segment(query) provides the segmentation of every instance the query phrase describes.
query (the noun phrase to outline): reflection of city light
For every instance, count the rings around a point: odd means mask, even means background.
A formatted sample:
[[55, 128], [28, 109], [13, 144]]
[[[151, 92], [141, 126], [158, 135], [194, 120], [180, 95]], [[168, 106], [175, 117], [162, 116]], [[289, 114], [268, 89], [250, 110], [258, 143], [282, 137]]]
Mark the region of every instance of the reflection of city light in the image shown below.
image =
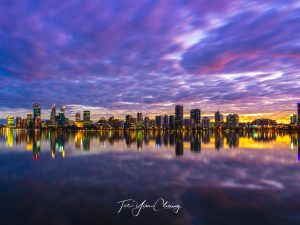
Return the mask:
[[294, 148], [294, 145], [292, 141], [291, 143], [291, 150], [295, 149]]
[[63, 158], [65, 157], [65, 151], [63, 149], [61, 153]]
[[32, 143], [27, 143], [26, 148], [27, 151], [32, 151], [33, 147]]
[[52, 159], [55, 159], [55, 153], [56, 152], [52, 151], [51, 152]]

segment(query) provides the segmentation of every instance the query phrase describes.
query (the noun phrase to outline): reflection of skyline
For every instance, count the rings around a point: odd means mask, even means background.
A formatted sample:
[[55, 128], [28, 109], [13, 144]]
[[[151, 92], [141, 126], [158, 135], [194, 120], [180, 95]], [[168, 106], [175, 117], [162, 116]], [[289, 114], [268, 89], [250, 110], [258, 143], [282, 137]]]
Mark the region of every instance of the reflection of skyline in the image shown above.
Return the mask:
[[24, 145], [24, 148], [29, 151], [32, 151], [33, 159], [38, 159], [42, 150], [46, 148], [45, 143], [51, 151], [51, 155], [53, 159], [58, 155], [65, 157], [67, 144], [74, 146], [74, 149], [81, 150], [85, 152], [89, 152], [93, 149], [102, 148], [106, 148], [109, 146], [122, 146], [126, 149], [135, 149], [141, 153], [146, 148], [174, 148], [174, 155], [183, 155], [185, 151], [196, 152], [200, 153], [203, 149], [214, 149], [218, 151], [225, 149], [238, 148], [261, 149], [278, 149], [283, 148], [292, 150], [297, 148], [300, 160], [300, 148], [299, 146], [300, 138], [298, 133], [289, 133], [271, 131], [267, 132], [213, 132], [185, 131], [181, 132], [167, 131], [78, 131], [66, 131], [14, 130], [9, 129], [0, 131], [0, 141], [5, 142], [6, 148], [11, 148]]

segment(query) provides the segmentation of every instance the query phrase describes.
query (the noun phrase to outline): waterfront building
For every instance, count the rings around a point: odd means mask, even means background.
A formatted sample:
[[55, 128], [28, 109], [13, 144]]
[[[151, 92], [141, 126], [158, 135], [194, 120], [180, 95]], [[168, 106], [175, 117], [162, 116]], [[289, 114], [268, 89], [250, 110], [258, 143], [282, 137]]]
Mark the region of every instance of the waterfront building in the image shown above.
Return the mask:
[[57, 122], [56, 121], [56, 108], [55, 103], [51, 108], [50, 119], [52, 122], [53, 123]]
[[208, 117], [204, 117], [202, 120], [202, 129], [210, 129], [210, 119]]
[[230, 114], [226, 116], [226, 127], [229, 129], [235, 129], [239, 127], [239, 116], [236, 114]]
[[143, 121], [143, 116], [141, 112], [138, 112], [137, 115], [137, 119], [138, 123], [139, 121]]
[[14, 116], [7, 116], [6, 122], [6, 126], [9, 127], [14, 127], [15, 125], [15, 123]]
[[180, 129], [182, 127], [183, 123], [183, 106], [179, 105], [176, 105], [175, 108], [175, 127], [176, 129]]
[[201, 113], [200, 109], [194, 109], [190, 110], [190, 116], [191, 122], [191, 126], [194, 128], [200, 127], [201, 123]]
[[297, 115], [293, 113], [290, 115], [290, 124], [293, 125], [297, 124]]
[[33, 117], [34, 121], [37, 117], [39, 117], [41, 118], [41, 108], [38, 103], [34, 103], [33, 106]]

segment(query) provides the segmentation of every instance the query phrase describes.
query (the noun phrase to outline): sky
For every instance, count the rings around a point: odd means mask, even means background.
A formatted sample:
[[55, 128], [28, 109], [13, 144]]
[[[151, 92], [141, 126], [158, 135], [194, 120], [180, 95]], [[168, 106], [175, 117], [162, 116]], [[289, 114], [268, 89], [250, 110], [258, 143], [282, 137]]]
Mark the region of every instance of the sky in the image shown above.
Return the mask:
[[238, 113], [243, 121], [264, 117], [287, 121], [291, 113], [296, 111], [296, 103], [300, 98], [300, 2], [289, 0], [197, 0], [124, 0], [120, 1], [92, 0], [74, 0], [70, 1], [52, 0], [39, 1], [1, 0], [0, 5], [0, 118], [4, 118], [8, 115], [18, 115], [25, 116], [27, 112], [31, 112], [33, 103], [38, 102], [42, 108], [42, 118], [49, 118], [51, 105], [55, 103], [57, 107], [66, 105], [67, 115], [74, 116], [75, 112], [90, 109], [92, 118], [114, 115], [121, 118], [128, 114], [134, 114], [139, 111], [151, 117], [155, 114], [172, 114], [177, 103], [183, 105], [187, 116], [191, 108], [200, 108], [203, 115], [212, 115], [219, 109], [223, 114]]

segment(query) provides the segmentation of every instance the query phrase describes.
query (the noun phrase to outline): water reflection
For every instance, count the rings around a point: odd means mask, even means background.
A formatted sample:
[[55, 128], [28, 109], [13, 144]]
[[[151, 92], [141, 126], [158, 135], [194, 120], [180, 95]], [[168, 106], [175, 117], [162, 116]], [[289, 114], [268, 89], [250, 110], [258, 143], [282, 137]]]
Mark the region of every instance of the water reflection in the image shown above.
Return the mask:
[[298, 158], [300, 161], [300, 137], [299, 133], [280, 132], [276, 131], [260, 132], [215, 132], [203, 131], [205, 132], [193, 131], [178, 132], [172, 131], [160, 131], [156, 130], [150, 131], [57, 131], [4, 129], [0, 131], [0, 149], [15, 149], [32, 151], [33, 160], [39, 159], [41, 151], [48, 150], [51, 152], [51, 157], [54, 158], [59, 156], [63, 158], [66, 154], [66, 145], [69, 151], [89, 152], [95, 149], [102, 149], [111, 150], [119, 149], [123, 150], [130, 149], [136, 150], [140, 152], [145, 149], [149, 149], [153, 150], [158, 149], [173, 149], [175, 155], [182, 156], [186, 150], [193, 153], [199, 153], [204, 149], [214, 149], [218, 151], [225, 149], [265, 149], [298, 150]]

